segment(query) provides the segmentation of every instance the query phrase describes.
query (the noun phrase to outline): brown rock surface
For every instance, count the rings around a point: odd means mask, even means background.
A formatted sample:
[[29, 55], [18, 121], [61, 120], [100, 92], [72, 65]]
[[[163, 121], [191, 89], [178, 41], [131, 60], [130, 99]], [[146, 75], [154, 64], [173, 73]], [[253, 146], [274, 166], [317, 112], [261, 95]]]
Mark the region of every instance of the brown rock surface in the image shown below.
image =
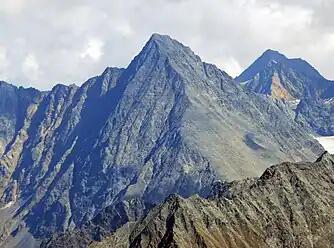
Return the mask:
[[126, 225], [120, 229], [112, 236], [105, 239], [101, 242], [94, 242], [90, 247], [213, 247], [252, 247], [256, 248], [263, 247], [332, 247], [334, 234], [334, 156], [325, 152], [315, 163], [284, 163], [267, 169], [260, 178], [217, 184], [211, 196], [207, 200], [196, 196], [186, 199], [174, 195], [153, 210], [130, 231]]

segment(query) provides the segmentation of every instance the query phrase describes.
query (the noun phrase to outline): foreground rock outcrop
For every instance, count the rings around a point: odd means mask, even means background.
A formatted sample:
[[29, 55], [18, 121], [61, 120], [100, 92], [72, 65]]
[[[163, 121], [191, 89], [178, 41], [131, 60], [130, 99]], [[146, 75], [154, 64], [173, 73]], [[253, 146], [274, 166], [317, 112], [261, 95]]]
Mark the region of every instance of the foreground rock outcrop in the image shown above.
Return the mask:
[[171, 196], [162, 204], [153, 209], [146, 217], [130, 228], [127, 224], [110, 236], [106, 236], [101, 242], [92, 242], [89, 247], [215, 247], [237, 248], [244, 247], [264, 248], [269, 247], [332, 247], [334, 234], [334, 156], [325, 152], [315, 163], [285, 163], [271, 167], [265, 171], [261, 177], [228, 183], [217, 183], [210, 197], [206, 199], [196, 196], [186, 199], [176, 195]]
[[121, 202], [115, 205], [110, 206], [104, 209], [92, 220], [83, 224], [80, 228], [60, 234], [56, 234], [49, 240], [44, 241], [41, 245], [41, 247], [56, 248], [66, 247], [67, 248], [72, 248], [87, 247], [95, 241], [102, 241], [106, 237], [112, 234], [120, 227], [124, 225], [130, 225], [141, 219], [142, 217], [147, 215], [149, 211], [154, 207], [154, 205], [146, 203], [138, 199], [133, 199], [133, 200]]

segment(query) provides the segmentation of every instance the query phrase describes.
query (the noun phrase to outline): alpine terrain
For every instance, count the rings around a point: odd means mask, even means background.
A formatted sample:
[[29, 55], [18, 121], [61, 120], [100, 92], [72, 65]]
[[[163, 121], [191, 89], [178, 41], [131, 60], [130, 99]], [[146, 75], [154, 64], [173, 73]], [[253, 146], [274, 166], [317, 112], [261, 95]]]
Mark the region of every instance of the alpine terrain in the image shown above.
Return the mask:
[[[239, 213], [244, 225], [238, 228], [232, 218], [225, 228], [231, 231], [228, 237], [213, 229], [224, 242], [233, 242], [235, 230], [255, 240], [260, 240], [266, 227], [264, 215], [269, 207], [282, 214], [276, 216], [278, 225], [286, 224], [286, 216], [304, 221], [301, 198], [297, 195], [289, 201], [294, 188], [274, 188], [292, 177], [302, 190], [306, 182], [308, 190], [299, 194], [316, 191], [306, 179], [323, 176], [312, 173], [317, 165], [304, 167], [288, 165], [268, 170], [262, 179], [253, 180], [256, 190], [234, 199], [238, 194], [239, 184], [228, 186], [232, 199], [216, 202], [195, 197], [188, 201], [182, 199], [197, 194], [204, 197], [208, 195], [214, 182], [236, 180], [259, 176], [268, 166], [286, 161], [311, 161], [316, 159], [324, 150], [308, 131], [308, 127], [325, 134], [332, 133], [333, 124], [324, 117], [332, 112], [307, 111], [323, 105], [308, 105], [308, 100], [323, 104], [331, 97], [325, 89], [332, 84], [313, 72], [303, 75], [303, 79], [317, 77], [317, 91], [295, 88], [288, 93], [289, 100], [312, 97], [300, 103], [296, 116], [284, 101], [266, 95], [254, 93], [237, 85], [233, 79], [214, 65], [203, 62], [192, 50], [168, 36], [154, 34], [126, 69], [108, 68], [99, 76], [91, 78], [80, 87], [73, 85], [56, 85], [49, 91], [19, 88], [4, 82], [0, 82], [0, 247], [32, 247], [57, 232], [64, 232], [83, 225], [94, 226], [96, 222], [85, 225], [107, 207], [121, 211], [119, 220], [108, 232], [112, 231], [130, 220], [136, 221], [154, 204], [160, 203], [171, 194], [178, 194], [156, 209], [136, 228], [130, 240], [136, 246], [161, 243], [175, 246], [189, 240], [189, 232], [196, 233], [189, 216], [198, 214], [193, 206], [198, 204], [206, 213], [195, 236], [198, 242], [209, 242], [203, 237], [209, 234], [207, 227], [225, 226], [223, 217], [220, 223], [214, 216], [228, 216], [228, 212]], [[303, 232], [313, 243], [313, 224], [307, 219], [308, 229], [291, 229], [295, 232]], [[319, 217], [330, 216], [326, 207], [330, 202], [325, 198]], [[265, 197], [271, 189], [277, 190], [277, 199], [268, 202]], [[293, 212], [280, 208], [283, 198], [286, 209], [290, 204], [299, 203]], [[166, 221], [162, 226], [167, 228], [166, 235], [155, 226], [155, 221]], [[258, 229], [249, 225], [248, 218], [257, 218]], [[330, 189], [329, 176], [324, 174], [325, 181], [319, 183]], [[174, 232], [176, 223], [178, 228], [185, 227], [184, 236]], [[107, 216], [117, 219], [117, 214], [107, 212]], [[277, 226], [269, 227], [275, 237]], [[299, 61], [298, 68], [310, 67]], [[251, 182], [245, 181], [243, 188], [252, 186]], [[136, 211], [128, 205], [143, 206]], [[252, 198], [261, 203], [257, 205], [251, 205]], [[321, 162], [323, 170], [331, 170]], [[297, 169], [302, 178], [294, 174]], [[189, 209], [189, 213], [183, 213], [185, 208]], [[274, 239], [273, 244], [282, 242]], [[311, 214], [308, 218], [318, 218]], [[293, 65], [288, 71], [296, 69]], [[240, 205], [245, 209], [237, 210]], [[178, 218], [184, 214], [184, 219]], [[150, 238], [151, 232], [155, 238]]]
[[[268, 168], [259, 178], [253, 178], [227, 183], [217, 182], [208, 198], [202, 198], [197, 195], [185, 199], [177, 195], [172, 195], [163, 203], [152, 209], [145, 217], [138, 221], [132, 221], [113, 232], [100, 232], [99, 236], [86, 235], [93, 229], [88, 225], [81, 231], [56, 237], [44, 243], [41, 247], [92, 247], [96, 248], [115, 247], [202, 247], [230, 248], [251, 247], [257, 248], [278, 247], [332, 247], [334, 234], [334, 212], [332, 207], [334, 203], [334, 156], [326, 152], [314, 163], [285, 163]], [[93, 222], [103, 224], [113, 219], [109, 216], [103, 218], [97, 217]], [[77, 245], [79, 240], [90, 240], [83, 246]]]
[[278, 52], [271, 50], [267, 50], [248, 68], [235, 80], [245, 88], [253, 92], [263, 94], [269, 95], [277, 99], [282, 99], [289, 103], [295, 111], [295, 120], [305, 128], [310, 129], [314, 134], [322, 136], [334, 136], [334, 82], [326, 79], [314, 68], [307, 62], [301, 59], [289, 59]]

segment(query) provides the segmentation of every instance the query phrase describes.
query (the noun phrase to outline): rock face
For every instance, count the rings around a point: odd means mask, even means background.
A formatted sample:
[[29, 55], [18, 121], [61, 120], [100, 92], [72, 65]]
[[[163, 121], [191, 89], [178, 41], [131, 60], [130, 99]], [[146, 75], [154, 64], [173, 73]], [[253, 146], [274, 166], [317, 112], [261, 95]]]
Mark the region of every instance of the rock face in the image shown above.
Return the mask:
[[308, 63], [301, 59], [289, 59], [276, 51], [268, 50], [262, 55], [255, 62], [238, 77], [236, 79], [244, 88], [252, 92], [269, 95], [277, 99], [283, 99], [293, 105], [299, 105], [295, 108], [296, 112], [296, 121], [307, 129], [308, 128], [318, 135], [330, 136], [334, 135], [334, 86], [334, 82], [326, 79], [315, 69]]
[[305, 127], [310, 126], [315, 133], [321, 136], [334, 136], [334, 96], [333, 98], [321, 100], [307, 99], [302, 100], [298, 105], [296, 109], [296, 115], [295, 119], [300, 125]]
[[333, 87], [334, 83], [326, 79], [314, 68], [307, 62], [301, 59], [289, 59], [279, 52], [271, 50], [267, 50], [248, 68], [239, 76], [236, 79], [236, 81], [243, 84], [245, 88], [255, 92], [274, 96], [275, 98], [292, 100], [308, 98], [317, 99], [319, 98], [326, 99], [334, 96], [334, 92], [329, 88]]
[[228, 183], [217, 183], [210, 198], [205, 199], [195, 196], [187, 199], [174, 195], [152, 210], [144, 219], [140, 221], [130, 230], [126, 231], [126, 226], [117, 230], [114, 234], [99, 242], [94, 242], [89, 246], [94, 248], [109, 247], [209, 247], [229, 248], [252, 247], [256, 248], [277, 247], [332, 247], [334, 234], [334, 211], [332, 207], [334, 203], [334, 156], [326, 153], [314, 163], [284, 163], [267, 169], [261, 177]]
[[[1, 202], [3, 207], [14, 199], [15, 220], [24, 220], [31, 233], [36, 237], [48, 237], [55, 232], [62, 232], [93, 218], [101, 209], [125, 200], [139, 198], [152, 203], [160, 202], [173, 192], [185, 197], [195, 194], [207, 195], [214, 180], [221, 179], [239, 179], [249, 176], [257, 176], [269, 165], [288, 160], [296, 161], [314, 159], [323, 151], [318, 142], [292, 121], [291, 113], [284, 103], [266, 96], [247, 92], [237, 85], [231, 77], [213, 65], [205, 63], [187, 47], [169, 37], [155, 34], [126, 69], [107, 68], [102, 75], [89, 80], [80, 87], [57, 85], [49, 92], [19, 89], [9, 85], [0, 88], [0, 95], [5, 95], [11, 100], [0, 100], [0, 113], [8, 128], [2, 128], [2, 154], [0, 158], [1, 180]], [[6, 103], [13, 107], [7, 109]]]
[[138, 221], [143, 217], [147, 215], [149, 211], [153, 208], [153, 205], [144, 202], [138, 199], [133, 199], [133, 200], [121, 202], [117, 204], [104, 209], [92, 220], [84, 224], [76, 230], [67, 232], [63, 234], [55, 235], [49, 240], [42, 243], [40, 247], [51, 248], [74, 248], [87, 247], [93, 243], [102, 241], [104, 238], [109, 236], [122, 226], [126, 224], [129, 225]]
[[[40, 99], [43, 94], [37, 90], [31, 89], [18, 88], [9, 84], [0, 81], [0, 159], [4, 161], [0, 163], [0, 195], [2, 195], [4, 189], [9, 179], [9, 177], [17, 165], [17, 161], [13, 156], [14, 153], [20, 153], [19, 149], [16, 145], [18, 139], [24, 140], [26, 137], [26, 130], [23, 130], [26, 123], [31, 116], [40, 100]], [[9, 147], [12, 147], [11, 152], [9, 151]], [[4, 155], [6, 152], [7, 156]]]

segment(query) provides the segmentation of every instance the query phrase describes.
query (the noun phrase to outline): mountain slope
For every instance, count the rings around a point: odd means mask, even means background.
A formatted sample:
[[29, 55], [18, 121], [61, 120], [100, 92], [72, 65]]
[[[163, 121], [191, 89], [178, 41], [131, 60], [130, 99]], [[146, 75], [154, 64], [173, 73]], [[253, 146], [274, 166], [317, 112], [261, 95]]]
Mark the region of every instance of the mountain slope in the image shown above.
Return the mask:
[[74, 247], [72, 248], [86, 247], [96, 241], [102, 241], [103, 238], [108, 236], [115, 232], [118, 228], [126, 224], [129, 225], [138, 221], [150, 211], [153, 207], [153, 205], [145, 203], [138, 199], [134, 199], [129, 201], [121, 202], [113, 206], [110, 206], [104, 209], [92, 220], [88, 222], [83, 225], [78, 229], [74, 231], [68, 231], [63, 234], [55, 235], [49, 240], [42, 243], [40, 247], [59, 248], [63, 247], [69, 248]]
[[0, 82], [0, 158], [5, 162], [0, 162], [0, 173], [1, 177], [0, 184], [0, 195], [2, 195], [4, 187], [7, 182], [17, 163], [14, 159], [3, 156], [6, 152], [8, 154], [10, 149], [14, 152], [20, 152], [15, 144], [18, 139], [24, 140], [27, 136], [25, 132], [21, 132], [22, 128], [26, 125], [26, 121], [29, 120], [35, 111], [40, 100], [43, 94], [37, 90], [33, 89], [25, 89], [21, 87], [19, 88], [4, 82]]
[[289, 102], [295, 110], [295, 120], [305, 128], [318, 135], [330, 136], [334, 136], [334, 114], [334, 82], [326, 79], [320, 75], [320, 73], [304, 60], [300, 59], [289, 59], [276, 51], [268, 50], [260, 57], [236, 79], [244, 88], [252, 92], [268, 95], [274, 98], [281, 99]]
[[137, 223], [130, 231], [126, 231], [126, 226], [117, 230], [113, 235], [106, 238], [100, 242], [94, 242], [88, 247], [221, 247], [252, 247], [256, 248], [267, 247], [332, 247], [333, 240], [334, 212], [332, 208], [334, 197], [334, 157], [325, 152], [315, 163], [284, 163], [267, 169], [261, 177], [228, 183], [217, 183], [210, 198], [205, 199], [195, 196], [185, 199], [175, 195], [171, 197], [162, 204], [155, 208], [142, 220]]
[[305, 61], [301, 59], [287, 59], [284, 55], [272, 50], [267, 50], [248, 68], [239, 76], [236, 79], [236, 81], [243, 84], [245, 88], [257, 93], [267, 94], [279, 99], [298, 100], [306, 98], [311, 98], [313, 99], [334, 97], [334, 92], [330, 90], [334, 83], [324, 78], [318, 71]]
[[[215, 66], [205, 63], [187, 47], [167, 36], [155, 34], [126, 69], [107, 68], [102, 75], [89, 80], [80, 87], [57, 85], [50, 92], [42, 93], [33, 113], [25, 115], [24, 124], [18, 132], [25, 136], [14, 135], [12, 143], [0, 159], [0, 166], [14, 168], [7, 174], [10, 181], [4, 181], [4, 193], [1, 198], [2, 206], [12, 203], [11, 209], [15, 209], [14, 220], [24, 220], [31, 233], [36, 237], [48, 237], [55, 232], [73, 228], [94, 217], [101, 209], [125, 200], [139, 198], [152, 203], [159, 202], [172, 193], [177, 193], [184, 197], [194, 194], [206, 195], [210, 189], [212, 182], [218, 179], [236, 179], [259, 175], [268, 165], [287, 160], [299, 161], [313, 159], [322, 152], [321, 145], [291, 120], [291, 114], [284, 104], [277, 100], [247, 92], [235, 84], [232, 78]], [[16, 229], [15, 222], [7, 229]]]

